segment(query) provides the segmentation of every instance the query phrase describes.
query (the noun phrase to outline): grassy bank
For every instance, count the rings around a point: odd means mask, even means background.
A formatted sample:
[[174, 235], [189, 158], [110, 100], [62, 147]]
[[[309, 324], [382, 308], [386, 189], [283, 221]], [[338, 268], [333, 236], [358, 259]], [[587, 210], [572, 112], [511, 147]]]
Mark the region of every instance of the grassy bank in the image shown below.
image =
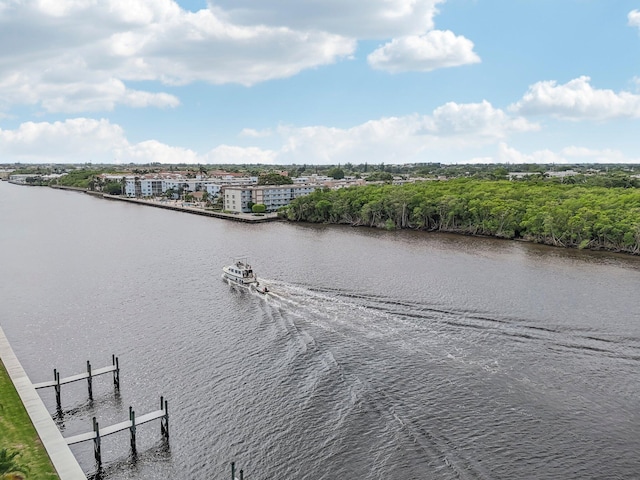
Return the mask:
[[53, 480], [59, 478], [46, 452], [2, 362], [0, 360], [0, 479], [15, 478]]

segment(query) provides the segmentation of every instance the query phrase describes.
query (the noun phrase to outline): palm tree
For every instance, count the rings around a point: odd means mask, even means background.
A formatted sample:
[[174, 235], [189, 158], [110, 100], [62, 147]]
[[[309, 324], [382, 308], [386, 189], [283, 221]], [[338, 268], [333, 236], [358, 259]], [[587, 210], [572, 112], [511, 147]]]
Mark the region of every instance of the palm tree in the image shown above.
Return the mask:
[[10, 451], [5, 448], [0, 450], [0, 479], [21, 478], [14, 474], [22, 474], [27, 475], [29, 469], [25, 466], [20, 465], [15, 458], [21, 454], [16, 451]]

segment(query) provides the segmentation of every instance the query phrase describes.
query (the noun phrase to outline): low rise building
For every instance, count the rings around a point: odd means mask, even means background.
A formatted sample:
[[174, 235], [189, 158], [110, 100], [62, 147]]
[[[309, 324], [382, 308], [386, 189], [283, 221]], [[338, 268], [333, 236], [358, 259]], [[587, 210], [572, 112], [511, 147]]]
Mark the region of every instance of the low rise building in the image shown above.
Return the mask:
[[313, 185], [325, 184], [326, 182], [330, 182], [334, 180], [332, 177], [321, 175], [315, 174], [306, 176], [296, 177], [292, 179], [295, 184], [315, 184]]
[[237, 176], [227, 175], [210, 178], [199, 176], [199, 175], [194, 178], [188, 178], [176, 173], [168, 173], [164, 174], [158, 174], [137, 176], [129, 175], [118, 179], [124, 178], [124, 194], [129, 197], [152, 197], [164, 195], [168, 190], [190, 192], [206, 191], [213, 197], [218, 196], [222, 188], [227, 185], [255, 185], [257, 182], [257, 177]]
[[264, 204], [267, 212], [276, 212], [280, 207], [288, 205], [293, 200], [298, 197], [312, 193], [319, 186], [313, 185], [262, 185], [260, 186], [227, 186], [222, 189], [224, 204], [224, 209], [228, 211], [242, 213], [251, 213], [253, 204]]
[[31, 178], [37, 176], [33, 174], [14, 174], [9, 176], [9, 182], [16, 184], [26, 184], [27, 182], [27, 178]]
[[63, 174], [40, 174], [32, 173], [30, 174], [10, 174], [8, 177], [8, 181], [11, 183], [24, 185], [29, 184], [40, 182], [46, 182], [57, 179], [65, 175]]

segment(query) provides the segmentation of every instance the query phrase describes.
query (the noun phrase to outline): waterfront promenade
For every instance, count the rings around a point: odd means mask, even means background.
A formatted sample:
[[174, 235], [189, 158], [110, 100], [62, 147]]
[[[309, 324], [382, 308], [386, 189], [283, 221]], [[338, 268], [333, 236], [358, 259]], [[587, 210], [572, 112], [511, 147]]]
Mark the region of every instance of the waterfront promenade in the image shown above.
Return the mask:
[[231, 213], [207, 210], [197, 206], [189, 205], [188, 202], [184, 202], [177, 200], [148, 200], [103, 194], [99, 192], [88, 192], [86, 193], [95, 194], [109, 200], [126, 201], [126, 202], [183, 212], [228, 220], [249, 223], [260, 223], [278, 220], [278, 213], [267, 213], [258, 215], [249, 213]]
[[153, 199], [149, 200], [116, 195], [110, 195], [103, 193], [74, 187], [52, 186], [52, 188], [74, 191], [85, 193], [109, 200], [121, 201], [159, 208], [205, 216], [247, 223], [261, 223], [279, 220], [278, 213], [253, 214], [251, 213], [233, 213], [208, 210], [192, 204], [178, 200], [168, 200], [164, 199], [160, 200]]

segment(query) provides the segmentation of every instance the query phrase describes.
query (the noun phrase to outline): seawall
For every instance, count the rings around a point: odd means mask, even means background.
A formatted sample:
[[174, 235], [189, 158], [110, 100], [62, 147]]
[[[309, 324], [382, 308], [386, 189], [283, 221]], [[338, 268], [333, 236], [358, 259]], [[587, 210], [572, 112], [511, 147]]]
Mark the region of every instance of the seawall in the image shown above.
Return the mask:
[[111, 195], [100, 192], [92, 191], [81, 188], [55, 185], [52, 185], [51, 188], [74, 191], [85, 193], [109, 200], [121, 201], [159, 208], [216, 218], [247, 223], [260, 223], [281, 220], [277, 213], [268, 213], [257, 216], [252, 214], [238, 213], [228, 213], [206, 210], [187, 206], [179, 205], [173, 202], [151, 201], [117, 195]]
[[194, 214], [234, 221], [249, 223], [260, 223], [279, 220], [277, 213], [271, 213], [260, 216], [256, 216], [252, 214], [236, 213], [228, 213], [205, 210], [197, 208], [179, 205], [170, 202], [150, 201], [133, 198], [103, 194], [91, 192], [86, 192], [96, 194], [106, 199], [112, 200], [123, 201], [140, 205], [149, 206]]
[[86, 477], [66, 442], [16, 356], [0, 326], [0, 357], [19, 396], [53, 465], [61, 480], [86, 480]]

